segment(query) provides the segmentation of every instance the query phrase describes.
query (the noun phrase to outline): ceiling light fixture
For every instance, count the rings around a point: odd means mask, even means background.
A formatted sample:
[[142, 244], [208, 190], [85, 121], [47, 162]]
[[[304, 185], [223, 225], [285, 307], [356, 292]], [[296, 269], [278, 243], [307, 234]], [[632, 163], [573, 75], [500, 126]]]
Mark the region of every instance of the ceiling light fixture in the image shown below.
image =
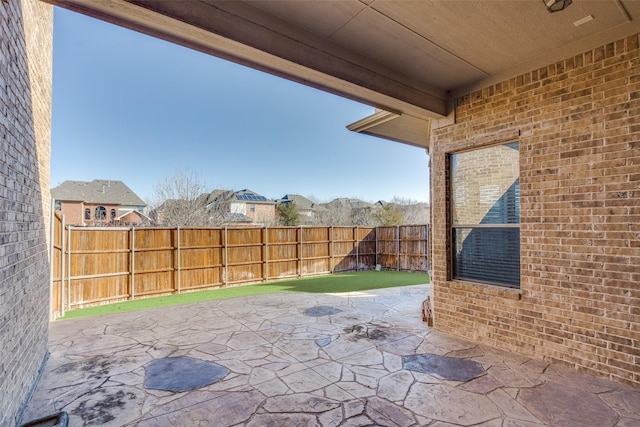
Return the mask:
[[594, 19], [593, 15], [588, 15], [583, 18], [576, 21], [572, 24], [577, 27], [586, 23]]
[[549, 12], [552, 13], [564, 10], [567, 7], [572, 3], [572, 0], [542, 0], [546, 7]]

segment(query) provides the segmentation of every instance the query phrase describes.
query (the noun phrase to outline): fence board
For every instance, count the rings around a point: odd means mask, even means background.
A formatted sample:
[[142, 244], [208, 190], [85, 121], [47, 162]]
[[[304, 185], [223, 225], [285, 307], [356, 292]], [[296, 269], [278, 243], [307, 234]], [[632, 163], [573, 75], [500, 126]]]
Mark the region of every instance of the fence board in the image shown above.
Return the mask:
[[51, 245], [52, 251], [51, 258], [51, 282], [50, 311], [51, 321], [64, 314], [63, 291], [63, 267], [64, 259], [63, 234], [64, 226], [62, 214], [56, 213], [53, 216], [52, 236], [51, 239], [52, 243]]
[[177, 242], [176, 244], [177, 230], [168, 228], [135, 228], [133, 232], [133, 244], [134, 280], [135, 288], [133, 293], [135, 297], [157, 295], [170, 294], [177, 290], [175, 271]]
[[224, 229], [200, 229], [189, 228], [180, 230], [180, 255], [179, 270], [180, 291], [184, 291], [222, 286], [224, 282]]

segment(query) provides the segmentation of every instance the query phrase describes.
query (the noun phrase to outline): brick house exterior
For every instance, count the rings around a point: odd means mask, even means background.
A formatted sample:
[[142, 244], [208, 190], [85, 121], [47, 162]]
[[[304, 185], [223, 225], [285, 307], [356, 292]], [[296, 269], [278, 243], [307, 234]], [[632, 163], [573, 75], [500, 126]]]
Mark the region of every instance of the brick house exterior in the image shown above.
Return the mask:
[[121, 181], [105, 180], [94, 180], [90, 182], [80, 181], [66, 181], [51, 190], [51, 194], [56, 203], [55, 210], [65, 215], [65, 224], [79, 226], [132, 226], [148, 224], [149, 220], [144, 212], [146, 205], [132, 190]]
[[272, 224], [275, 220], [275, 201], [267, 198], [248, 189], [236, 191], [218, 191], [212, 201], [207, 204], [206, 208], [210, 211], [216, 210], [224, 214], [230, 214], [227, 222], [232, 223], [239, 221], [243, 223], [247, 219], [254, 223], [261, 224]]
[[[437, 329], [511, 351], [566, 364], [628, 383], [640, 384], [640, 201], [640, 38], [636, 35], [597, 48], [468, 94], [455, 100], [455, 124], [433, 130], [429, 151], [431, 162], [433, 272], [435, 323]], [[451, 252], [449, 160], [450, 153], [514, 141], [519, 142], [521, 202], [520, 233], [520, 290], [451, 279]]]
[[318, 205], [307, 198], [298, 194], [285, 194], [282, 198], [275, 200], [275, 204], [276, 210], [282, 205], [294, 204], [298, 213], [298, 223], [301, 225], [309, 225], [314, 224], [315, 219], [315, 215], [318, 210]]

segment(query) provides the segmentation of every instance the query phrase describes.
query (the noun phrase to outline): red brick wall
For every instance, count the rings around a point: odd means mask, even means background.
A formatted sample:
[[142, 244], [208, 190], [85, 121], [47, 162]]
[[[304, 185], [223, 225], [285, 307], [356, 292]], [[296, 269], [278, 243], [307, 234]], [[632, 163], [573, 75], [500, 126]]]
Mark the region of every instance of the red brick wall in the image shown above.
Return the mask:
[[[435, 325], [438, 329], [512, 351], [569, 365], [617, 380], [640, 385], [640, 60], [639, 41], [637, 35], [595, 49], [469, 94], [456, 101], [456, 123], [433, 131], [430, 143], [432, 190], [433, 272]], [[521, 229], [521, 287], [519, 291], [492, 286], [449, 280], [448, 176], [446, 153], [502, 142], [520, 141]]]
[[65, 218], [65, 225], [83, 225], [84, 221], [84, 204], [81, 202], [62, 202], [61, 211]]
[[[82, 225], [95, 226], [99, 226], [112, 223], [111, 211], [115, 208], [116, 215], [116, 219], [119, 214], [118, 211], [118, 205], [103, 204], [97, 203], [84, 203], [81, 210], [82, 214], [82, 222], [78, 225]], [[95, 220], [95, 209], [100, 206], [104, 207], [106, 212], [106, 216], [104, 220]], [[91, 213], [91, 220], [84, 220], [84, 210], [89, 209]]]
[[141, 218], [139, 214], [135, 212], [130, 212], [123, 217], [121, 218], [120, 223], [126, 224], [133, 223], [137, 223], [141, 222]]

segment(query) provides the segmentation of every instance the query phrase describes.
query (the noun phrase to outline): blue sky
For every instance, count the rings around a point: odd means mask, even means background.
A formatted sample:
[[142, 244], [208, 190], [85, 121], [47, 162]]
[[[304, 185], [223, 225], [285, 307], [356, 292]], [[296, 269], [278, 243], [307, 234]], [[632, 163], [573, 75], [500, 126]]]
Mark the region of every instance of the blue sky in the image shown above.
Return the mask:
[[328, 201], [336, 197], [357, 197], [367, 201], [389, 200], [395, 196], [418, 201], [428, 201], [428, 156], [423, 149], [350, 132], [345, 126], [373, 113], [373, 108], [242, 66], [55, 7], [54, 24], [54, 61], [51, 182], [53, 187], [66, 180], [110, 179], [123, 181], [144, 200], [151, 200], [155, 187], [162, 181], [180, 171], [196, 173], [210, 189], [218, 188], [238, 190], [248, 188], [269, 198], [278, 198], [288, 193], [309, 196], [321, 201]]

